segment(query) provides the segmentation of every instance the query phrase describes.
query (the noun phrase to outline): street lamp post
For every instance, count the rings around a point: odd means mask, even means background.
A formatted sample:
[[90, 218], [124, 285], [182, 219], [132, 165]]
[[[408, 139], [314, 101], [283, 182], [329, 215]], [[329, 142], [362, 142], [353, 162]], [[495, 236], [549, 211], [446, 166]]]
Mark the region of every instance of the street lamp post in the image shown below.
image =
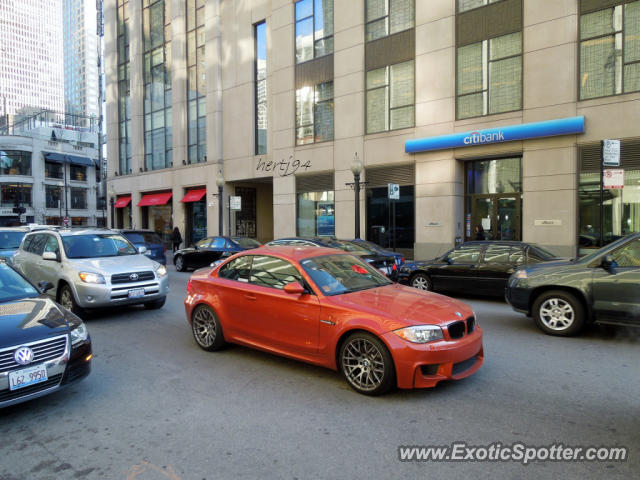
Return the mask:
[[355, 238], [358, 239], [360, 238], [360, 187], [361, 186], [360, 177], [363, 169], [363, 165], [356, 152], [351, 166], [351, 170], [354, 176], [353, 186], [355, 194]]
[[225, 180], [221, 169], [220, 169], [217, 176], [216, 180], [216, 184], [218, 188], [218, 202], [219, 224], [219, 236], [223, 236], [223, 187], [225, 183]]
[[115, 206], [114, 208], [115, 202], [116, 193], [114, 190], [112, 185], [109, 194], [109, 198], [110, 208], [111, 218], [110, 227], [112, 230], [115, 226]]

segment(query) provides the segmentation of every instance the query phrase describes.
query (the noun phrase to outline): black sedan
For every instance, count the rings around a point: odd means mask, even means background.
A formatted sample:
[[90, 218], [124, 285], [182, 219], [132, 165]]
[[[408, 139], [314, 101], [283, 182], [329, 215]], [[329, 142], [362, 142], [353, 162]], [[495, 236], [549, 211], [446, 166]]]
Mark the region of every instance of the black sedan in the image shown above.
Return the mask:
[[424, 290], [442, 291], [497, 296], [503, 297], [508, 278], [520, 266], [557, 260], [557, 256], [540, 246], [523, 242], [503, 241], [474, 241], [465, 243], [432, 260], [409, 262], [399, 269], [399, 282]]
[[509, 279], [505, 297], [508, 302], [515, 310], [534, 317], [535, 322], [542, 331], [550, 335], [565, 336], [576, 334], [588, 323], [594, 323], [640, 326], [640, 234], [634, 234], [622, 238], [582, 258], [576, 260], [531, 266], [517, 270]]
[[193, 246], [179, 250], [174, 254], [173, 261], [177, 271], [185, 271], [190, 268], [194, 269], [208, 266], [223, 257], [229, 256], [241, 251], [261, 247], [260, 243], [254, 239], [246, 237], [232, 237], [216, 236], [205, 238], [199, 241]]
[[91, 342], [86, 326], [81, 319], [48, 298], [44, 291], [54, 287], [49, 283], [44, 283], [38, 288], [33, 285], [4, 261], [0, 261], [0, 408], [36, 398], [53, 392], [85, 377], [90, 373], [92, 353]]
[[291, 237], [289, 238], [283, 238], [271, 241], [265, 244], [265, 246], [300, 246], [304, 247], [308, 246], [317, 247], [334, 248], [349, 252], [361, 258], [369, 264], [382, 271], [390, 278], [395, 280], [397, 277], [397, 261], [394, 254], [391, 252], [387, 254], [378, 252], [349, 240], [340, 240], [333, 237]]

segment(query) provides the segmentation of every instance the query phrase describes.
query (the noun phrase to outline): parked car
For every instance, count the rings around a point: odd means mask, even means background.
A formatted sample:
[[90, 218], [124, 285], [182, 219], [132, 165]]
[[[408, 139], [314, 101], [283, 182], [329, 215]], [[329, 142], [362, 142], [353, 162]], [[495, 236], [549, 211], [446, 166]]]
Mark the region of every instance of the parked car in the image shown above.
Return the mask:
[[427, 290], [497, 296], [503, 297], [508, 278], [520, 266], [558, 260], [556, 255], [540, 246], [528, 243], [511, 241], [471, 241], [461, 245], [432, 260], [409, 262], [400, 268], [398, 282], [423, 290]]
[[43, 292], [53, 286], [46, 282], [40, 284], [40, 288], [35, 286], [4, 261], [0, 260], [0, 408], [33, 399], [56, 391], [87, 376], [90, 372], [92, 354], [91, 341], [87, 328], [80, 318], [49, 299]]
[[0, 257], [10, 262], [14, 254], [18, 249], [23, 238], [30, 229], [26, 227], [2, 227], [0, 230]]
[[166, 248], [157, 232], [150, 230], [143, 230], [123, 229], [119, 232], [138, 248], [144, 246], [146, 249], [145, 255], [161, 264], [166, 266]]
[[396, 260], [393, 254], [382, 254], [363, 247], [351, 241], [345, 240], [340, 240], [333, 237], [291, 237], [274, 240], [266, 243], [265, 246], [290, 246], [315, 247], [334, 248], [351, 253], [359, 257], [384, 273], [390, 278], [397, 279], [397, 269]]
[[579, 333], [585, 325], [591, 322], [640, 326], [640, 234], [634, 234], [622, 238], [582, 258], [576, 260], [529, 266], [516, 271], [509, 280], [505, 296], [508, 303], [516, 310], [534, 318], [535, 322], [542, 331], [550, 335], [567, 336]]
[[369, 264], [348, 253], [320, 247], [267, 247], [235, 255], [216, 267], [195, 272], [188, 283], [185, 304], [187, 318], [196, 342], [203, 350], [220, 350], [227, 342], [240, 344], [342, 372], [350, 386], [362, 394], [379, 395], [396, 386], [400, 388], [417, 388], [432, 387], [442, 380], [456, 380], [469, 376], [478, 370], [483, 362], [482, 331], [476, 323], [473, 310], [465, 303], [436, 294], [423, 292], [393, 283]]
[[403, 254], [386, 249], [376, 243], [370, 241], [357, 238], [350, 241], [357, 244], [365, 249], [384, 255], [390, 255], [395, 257], [398, 268], [405, 263], [405, 258]]
[[136, 248], [118, 232], [105, 229], [85, 228], [36, 231], [27, 234], [14, 258], [15, 267], [30, 280], [49, 281], [55, 286], [48, 293], [62, 305], [80, 316], [88, 309], [138, 304], [143, 304], [148, 309], [157, 309], [163, 306], [169, 290], [169, 284], [166, 267], [144, 255], [145, 247]]
[[205, 238], [199, 241], [194, 245], [177, 251], [174, 255], [173, 261], [177, 271], [181, 272], [190, 269], [195, 269], [205, 267], [216, 261], [223, 257], [246, 250], [260, 247], [261, 245], [257, 240], [247, 237], [233, 237], [215, 236]]

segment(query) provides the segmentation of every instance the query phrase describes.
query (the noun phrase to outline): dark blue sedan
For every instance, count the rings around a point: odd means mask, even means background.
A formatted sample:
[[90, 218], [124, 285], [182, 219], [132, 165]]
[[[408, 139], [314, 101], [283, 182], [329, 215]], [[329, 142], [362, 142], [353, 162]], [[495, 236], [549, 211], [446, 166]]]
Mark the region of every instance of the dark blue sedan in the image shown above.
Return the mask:
[[204, 238], [192, 246], [178, 250], [174, 255], [173, 261], [177, 271], [184, 271], [191, 268], [200, 268], [208, 266], [221, 258], [246, 250], [260, 247], [261, 245], [257, 240], [247, 237], [231, 237], [217, 236]]
[[18, 249], [24, 236], [30, 230], [25, 227], [5, 227], [0, 229], [0, 258], [3, 258], [10, 262], [13, 255]]
[[387, 256], [393, 256], [396, 261], [396, 265], [399, 267], [405, 263], [405, 259], [403, 254], [389, 250], [373, 242], [361, 239], [355, 239], [350, 241], [357, 244], [366, 250]]
[[125, 237], [138, 248], [144, 246], [148, 251], [144, 253], [150, 258], [166, 266], [166, 250], [161, 238], [155, 231], [149, 230], [130, 230], [124, 229], [120, 231], [124, 237]]

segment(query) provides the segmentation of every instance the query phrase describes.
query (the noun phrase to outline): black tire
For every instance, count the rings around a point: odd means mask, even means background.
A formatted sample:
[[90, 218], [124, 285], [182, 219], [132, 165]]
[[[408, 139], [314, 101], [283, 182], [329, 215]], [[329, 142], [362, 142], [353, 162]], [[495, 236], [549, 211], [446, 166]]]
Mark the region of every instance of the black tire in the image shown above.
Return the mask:
[[183, 255], [179, 255], [174, 258], [174, 264], [176, 268], [177, 271], [180, 272], [186, 271], [186, 267], [184, 264], [184, 260], [182, 256]]
[[532, 311], [534, 319], [538, 327], [545, 333], [549, 335], [560, 336], [570, 336], [575, 335], [583, 329], [585, 321], [585, 310], [583, 304], [572, 294], [568, 292], [557, 290], [545, 292], [538, 296], [533, 305]]
[[[340, 370], [350, 386], [359, 393], [366, 395], [373, 396], [384, 394], [396, 385], [396, 375], [392, 356], [382, 341], [373, 335], [365, 332], [355, 332], [347, 337], [340, 347], [338, 358], [338, 365]], [[378, 368], [373, 368], [378, 364]]]
[[166, 297], [163, 297], [163, 298], [148, 302], [144, 303], [145, 310], [146, 309], [153, 310], [162, 308], [164, 305], [166, 301]]
[[199, 347], [207, 351], [214, 351], [222, 349], [226, 345], [221, 325], [217, 316], [211, 308], [205, 305], [198, 305], [192, 313], [191, 324], [194, 338]]
[[84, 316], [86, 312], [83, 308], [79, 307], [76, 301], [70, 286], [65, 284], [60, 287], [60, 290], [58, 296], [58, 303], [68, 310], [80, 317]]
[[420, 290], [428, 291], [432, 291], [433, 287], [430, 277], [424, 273], [418, 273], [413, 275], [410, 279], [410, 286]]

